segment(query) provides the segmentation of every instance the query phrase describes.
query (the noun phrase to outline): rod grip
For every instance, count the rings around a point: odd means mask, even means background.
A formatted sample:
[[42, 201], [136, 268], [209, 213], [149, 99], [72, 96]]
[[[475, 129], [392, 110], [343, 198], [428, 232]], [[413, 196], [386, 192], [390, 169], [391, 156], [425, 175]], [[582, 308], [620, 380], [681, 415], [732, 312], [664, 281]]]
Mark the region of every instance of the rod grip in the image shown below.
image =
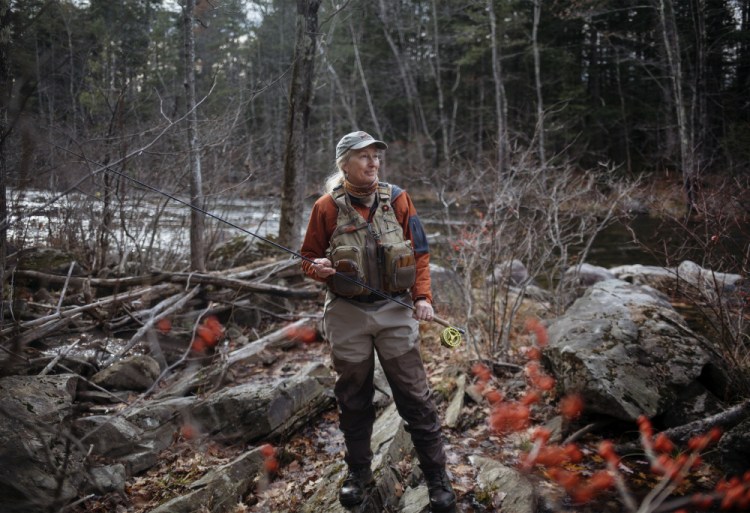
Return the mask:
[[446, 320], [442, 318], [437, 316], [433, 316], [432, 320], [445, 327], [452, 328], [456, 330], [461, 334], [465, 334], [465, 330], [454, 326], [449, 322]]

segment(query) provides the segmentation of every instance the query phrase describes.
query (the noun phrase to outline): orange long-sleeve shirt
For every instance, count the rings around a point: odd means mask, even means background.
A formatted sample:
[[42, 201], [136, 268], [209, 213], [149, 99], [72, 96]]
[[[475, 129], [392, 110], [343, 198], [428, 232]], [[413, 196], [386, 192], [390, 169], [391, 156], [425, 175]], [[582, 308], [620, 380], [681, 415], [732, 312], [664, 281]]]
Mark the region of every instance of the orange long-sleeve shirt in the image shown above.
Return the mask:
[[[401, 191], [392, 202], [392, 207], [397, 220], [403, 229], [404, 237], [412, 241], [412, 246], [415, 250], [416, 266], [416, 280], [411, 290], [412, 300], [423, 298], [432, 303], [431, 282], [429, 270], [429, 251], [425, 234], [414, 205], [406, 191]], [[300, 254], [307, 258], [312, 259], [325, 257], [331, 237], [337, 225], [338, 209], [333, 198], [330, 194], [325, 194], [319, 198], [313, 206]], [[302, 268], [307, 276], [318, 281], [327, 281], [317, 277], [312, 269], [312, 264], [307, 261], [302, 261]], [[364, 219], [368, 218], [370, 208], [357, 202], [351, 204]]]

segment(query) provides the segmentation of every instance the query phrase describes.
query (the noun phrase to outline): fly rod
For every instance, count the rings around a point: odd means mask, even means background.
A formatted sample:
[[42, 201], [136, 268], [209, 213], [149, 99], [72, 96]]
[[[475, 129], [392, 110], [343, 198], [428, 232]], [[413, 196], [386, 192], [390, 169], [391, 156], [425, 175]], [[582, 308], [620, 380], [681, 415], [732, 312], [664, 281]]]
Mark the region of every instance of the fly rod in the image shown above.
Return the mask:
[[[167, 198], [211, 218], [227, 225], [266, 243], [297, 258], [315, 265], [314, 261], [289, 248], [260, 235], [250, 231], [230, 221], [212, 213], [187, 201], [181, 199], [167, 192], [157, 188], [117, 170], [109, 168], [105, 170], [132, 182], [144, 188]], [[447, 321], [434, 315], [432, 320], [445, 327], [440, 336], [441, 344], [447, 347], [454, 348], [460, 345], [461, 335], [465, 334], [465, 330], [452, 325]], [[336, 275], [369, 291], [383, 298], [394, 302], [413, 311], [415, 307], [366, 284], [337, 271]]]

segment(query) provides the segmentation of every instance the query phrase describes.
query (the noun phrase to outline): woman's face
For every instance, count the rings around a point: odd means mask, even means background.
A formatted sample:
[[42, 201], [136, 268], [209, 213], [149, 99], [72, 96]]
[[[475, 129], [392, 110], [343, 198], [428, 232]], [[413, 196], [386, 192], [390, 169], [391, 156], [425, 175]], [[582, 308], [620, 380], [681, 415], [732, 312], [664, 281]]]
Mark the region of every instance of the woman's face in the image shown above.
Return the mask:
[[357, 186], [368, 186], [377, 180], [377, 176], [381, 161], [381, 154], [375, 146], [373, 145], [357, 150], [353, 150], [351, 155], [342, 166], [342, 168], [346, 175], [349, 182]]

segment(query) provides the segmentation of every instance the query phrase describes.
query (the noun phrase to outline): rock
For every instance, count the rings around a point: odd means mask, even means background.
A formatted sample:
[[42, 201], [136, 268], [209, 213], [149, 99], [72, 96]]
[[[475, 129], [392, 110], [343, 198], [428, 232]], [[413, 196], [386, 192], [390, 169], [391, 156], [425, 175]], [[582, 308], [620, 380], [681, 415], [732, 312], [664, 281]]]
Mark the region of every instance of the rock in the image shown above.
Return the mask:
[[631, 283], [648, 285], [668, 295], [680, 294], [694, 297], [700, 300], [717, 301], [728, 301], [732, 303], [737, 303], [743, 289], [744, 278], [738, 274], [721, 273], [706, 269], [691, 261], [687, 260], [682, 262], [675, 268], [671, 268], [655, 266], [631, 265], [621, 266], [610, 269], [610, 272], [618, 278]]
[[3, 499], [3, 511], [11, 512], [45, 511], [55, 504], [61, 506], [78, 495], [77, 488], [86, 475], [82, 470], [83, 455], [74, 450], [67, 458], [68, 471], [63, 479], [57, 480], [57, 469], [52, 462], [64, 460], [65, 432], [59, 427], [71, 412], [78, 379], [73, 374], [40, 377], [34, 376], [11, 376], [0, 379], [0, 471], [0, 495]]
[[[401, 486], [398, 475], [395, 470], [395, 465], [414, 450], [411, 440], [405, 430], [403, 421], [399, 416], [394, 403], [378, 417], [375, 423], [371, 443], [373, 454], [372, 468], [376, 479], [376, 484], [369, 492], [365, 502], [355, 510], [359, 513], [380, 513], [398, 508]], [[346, 473], [346, 467], [343, 461], [330, 466], [321, 473], [321, 485], [316, 492], [301, 508], [300, 513], [315, 513], [324, 511], [328, 513], [346, 513], [351, 510], [345, 508], [338, 502], [338, 492]], [[409, 507], [416, 511], [425, 511], [429, 504], [429, 499], [416, 493]], [[427, 500], [420, 506], [418, 501]]]
[[596, 266], [587, 263], [583, 263], [578, 265], [569, 267], [563, 274], [563, 290], [570, 291], [571, 299], [565, 302], [569, 303], [581, 296], [588, 288], [596, 283], [617, 278], [614, 274], [604, 267]]
[[577, 392], [583, 395], [587, 410], [630, 421], [642, 414], [653, 417], [663, 413], [675, 400], [684, 388], [697, 380], [710, 358], [702, 348], [702, 342], [687, 326], [671, 305], [650, 287], [632, 285], [620, 280], [609, 280], [595, 284], [560, 317], [549, 325], [549, 343], [545, 353], [560, 388], [566, 392]]
[[[330, 391], [333, 381], [329, 370], [320, 363], [309, 364], [293, 376], [271, 384], [247, 384], [226, 388], [206, 398], [196, 396], [155, 400], [109, 415], [75, 415], [74, 402], [78, 380], [72, 375], [13, 377], [0, 379], [0, 415], [7, 415], [0, 423], [0, 489], [4, 512], [55, 511], [76, 498], [88, 493], [123, 492], [125, 478], [156, 465], [159, 453], [173, 442], [175, 433], [184, 425], [195, 426], [200, 434], [216, 433], [226, 440], [247, 440], [270, 436], [286, 437], [290, 432], [331, 406], [333, 401]], [[177, 500], [166, 511], [195, 511], [201, 508], [190, 500], [209, 501], [217, 512], [226, 505], [233, 506], [258, 475], [247, 471], [248, 465], [259, 469], [255, 456], [247, 455], [246, 460], [240, 460], [207, 475], [192, 485], [195, 491], [181, 501]], [[66, 461], [66, 468], [61, 480], [59, 469], [52, 463]], [[107, 465], [91, 466], [92, 458], [109, 460]], [[124, 369], [138, 368], [125, 361]], [[69, 446], [65, 441], [72, 438], [78, 442]]]
[[477, 469], [477, 484], [484, 492], [493, 496], [493, 504], [499, 511], [517, 513], [535, 513], [537, 509], [537, 499], [532, 483], [521, 473], [494, 460], [479, 456], [471, 456], [470, 461]]
[[744, 278], [738, 274], [722, 273], [703, 268], [699, 265], [691, 261], [686, 260], [679, 265], [676, 272], [679, 277], [696, 286], [713, 290], [719, 290], [719, 292], [729, 292], [733, 291], [736, 283]]
[[633, 265], [624, 265], [609, 269], [610, 271], [617, 279], [622, 280], [635, 285], [647, 285], [663, 293], [668, 294], [674, 291], [676, 275], [674, 271], [664, 267], [658, 266], [645, 266], [638, 263]]
[[425, 505], [429, 505], [429, 493], [426, 485], [422, 485], [415, 488], [407, 488], [404, 493], [399, 503], [399, 513], [425, 513]]
[[190, 513], [207, 510], [212, 513], [219, 512], [232, 511], [239, 499], [247, 493], [253, 483], [262, 476], [264, 469], [264, 459], [260, 448], [255, 448], [237, 457], [231, 462], [211, 470], [202, 477], [191, 484], [189, 493], [173, 498], [154, 509], [149, 513]]
[[326, 409], [332, 404], [332, 397], [328, 392], [331, 379], [330, 371], [320, 363], [312, 363], [291, 378], [279, 380], [275, 385], [249, 383], [223, 389], [212, 394], [203, 401], [196, 403], [191, 412], [191, 418], [204, 433], [219, 434], [223, 440], [254, 441], [273, 433], [291, 429], [296, 425], [306, 422], [308, 417]]
[[446, 425], [451, 428], [455, 428], [458, 424], [460, 415], [464, 405], [464, 397], [466, 393], [466, 376], [462, 374], [456, 379], [456, 390], [451, 401], [446, 409], [445, 420]]
[[486, 287], [497, 287], [504, 291], [497, 296], [499, 301], [512, 305], [517, 305], [526, 300], [530, 303], [539, 303], [539, 309], [548, 309], [549, 305], [553, 300], [553, 294], [537, 284], [522, 262], [518, 260], [513, 260], [496, 265], [491, 276], [485, 279]]
[[81, 443], [87, 447], [92, 446], [95, 454], [112, 457], [123, 456], [131, 453], [141, 438], [141, 430], [124, 418], [119, 416], [99, 415], [94, 415], [76, 419], [73, 424], [73, 434], [78, 437]]
[[110, 465], [90, 468], [89, 473], [91, 476], [90, 491], [100, 494], [113, 492], [120, 493], [124, 492], [126, 478], [127, 476], [125, 466], [121, 464]]
[[711, 456], [717, 460], [723, 472], [729, 476], [742, 476], [746, 471], [750, 469], [750, 418], [745, 420], [725, 433], [723, 435], [715, 449], [716, 455]]
[[439, 315], [450, 317], [465, 315], [468, 308], [466, 292], [462, 279], [457, 273], [449, 269], [430, 263], [430, 274], [432, 283], [433, 303], [436, 311]]
[[524, 264], [519, 260], [514, 260], [503, 262], [495, 266], [491, 278], [487, 279], [488, 284], [493, 283], [498, 284], [503, 284], [515, 287], [522, 287], [531, 284], [533, 280]]
[[115, 391], [120, 390], [144, 391], [149, 389], [160, 375], [160, 370], [158, 362], [150, 356], [144, 355], [137, 355], [116, 361], [111, 365], [105, 369], [95, 374], [91, 379], [93, 383], [106, 389]]
[[482, 387], [476, 384], [471, 384], [466, 387], [465, 391], [468, 396], [471, 400], [477, 404], [484, 404], [484, 397], [482, 391]]
[[697, 419], [702, 419], [723, 411], [725, 407], [722, 403], [714, 394], [707, 390], [703, 384], [697, 381], [689, 384], [677, 392], [674, 401], [666, 406], [659, 419], [660, 424], [666, 426], [680, 426]]
[[[17, 263], [17, 270], [29, 270], [38, 271], [46, 273], [67, 275], [73, 263], [72, 276], [83, 276], [87, 273], [78, 263], [75, 255], [56, 248], [44, 247], [29, 247], [21, 250], [13, 256], [13, 260]], [[39, 286], [46, 286], [49, 284], [43, 283]]]
[[582, 263], [582, 264], [570, 267], [564, 272], [564, 279], [577, 285], [577, 286], [588, 287], [596, 283], [617, 278], [614, 274], [604, 267], [596, 266], [586, 263]]

